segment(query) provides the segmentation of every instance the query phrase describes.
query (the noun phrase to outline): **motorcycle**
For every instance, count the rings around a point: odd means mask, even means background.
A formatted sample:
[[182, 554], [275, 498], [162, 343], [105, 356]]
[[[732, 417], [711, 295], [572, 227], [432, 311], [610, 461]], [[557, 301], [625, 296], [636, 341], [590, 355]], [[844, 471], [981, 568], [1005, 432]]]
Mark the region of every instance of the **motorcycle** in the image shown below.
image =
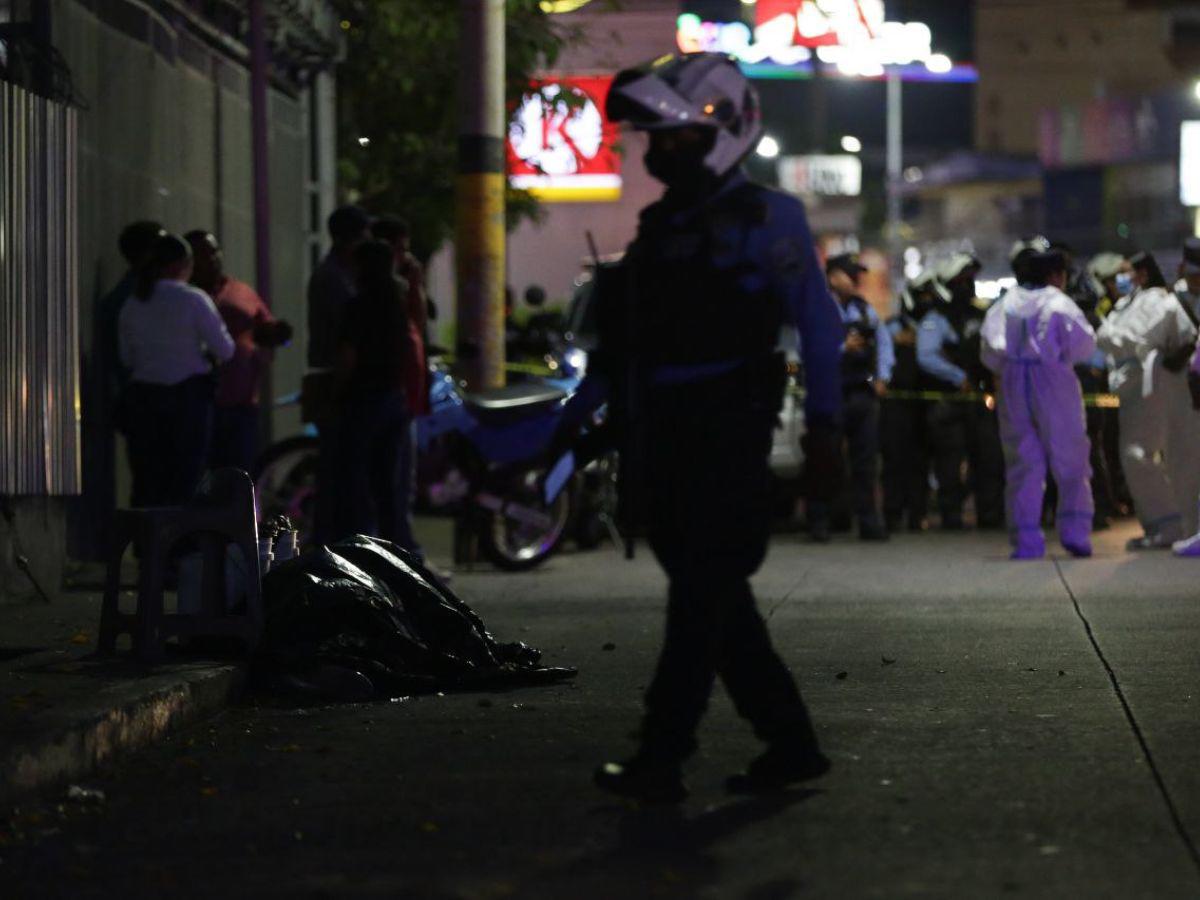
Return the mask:
[[[580, 377], [566, 361], [547, 359], [546, 376], [517, 382], [501, 389], [467, 394], [442, 361], [431, 362], [430, 413], [416, 419], [417, 485], [414, 511], [455, 516], [455, 541], [475, 540], [484, 556], [501, 569], [516, 571], [536, 567], [558, 549], [574, 522], [585, 474], [575, 475], [572, 489], [564, 490], [548, 505], [542, 495], [543, 453], [555, 431], [564, 401], [577, 385]], [[262, 454], [253, 473], [260, 516], [286, 515], [300, 528], [302, 541], [311, 534], [317, 484], [319, 441], [314, 427], [305, 433], [276, 443]], [[280, 403], [298, 402], [298, 396], [282, 398]]]

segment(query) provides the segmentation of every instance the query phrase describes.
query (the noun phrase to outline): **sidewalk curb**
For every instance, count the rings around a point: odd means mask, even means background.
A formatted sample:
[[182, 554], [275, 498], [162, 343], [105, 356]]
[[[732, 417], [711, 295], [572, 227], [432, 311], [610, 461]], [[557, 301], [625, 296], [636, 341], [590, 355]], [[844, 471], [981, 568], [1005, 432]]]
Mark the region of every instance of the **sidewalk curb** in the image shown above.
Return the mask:
[[121, 688], [109, 703], [101, 703], [86, 714], [64, 722], [40, 736], [0, 752], [0, 803], [9, 803], [28, 793], [65, 780], [89, 776], [113, 757], [148, 745], [183, 723], [219, 711], [239, 696], [245, 683], [247, 671], [244, 665], [206, 665], [170, 676], [157, 676], [158, 686], [151, 689]]

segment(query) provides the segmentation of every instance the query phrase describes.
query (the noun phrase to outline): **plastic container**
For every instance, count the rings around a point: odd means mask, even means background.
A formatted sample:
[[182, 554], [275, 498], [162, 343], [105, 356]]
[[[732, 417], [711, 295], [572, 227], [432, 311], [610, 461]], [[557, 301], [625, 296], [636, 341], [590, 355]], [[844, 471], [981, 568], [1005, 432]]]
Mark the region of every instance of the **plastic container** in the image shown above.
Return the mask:
[[295, 558], [298, 554], [298, 532], [294, 530], [287, 530], [279, 533], [274, 546], [274, 563], [280, 563]]
[[272, 549], [272, 540], [269, 538], [259, 540], [259, 573], [260, 577], [266, 574], [270, 571], [274, 559], [274, 555]]

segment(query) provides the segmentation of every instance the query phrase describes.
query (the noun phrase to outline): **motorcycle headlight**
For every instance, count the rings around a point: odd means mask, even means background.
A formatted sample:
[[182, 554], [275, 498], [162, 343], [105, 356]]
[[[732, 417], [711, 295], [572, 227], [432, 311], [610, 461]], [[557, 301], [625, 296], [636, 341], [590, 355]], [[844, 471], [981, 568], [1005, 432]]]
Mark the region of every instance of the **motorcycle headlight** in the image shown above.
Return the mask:
[[564, 361], [581, 377], [586, 374], [587, 360], [587, 353], [581, 349], [577, 348], [570, 348], [564, 355]]

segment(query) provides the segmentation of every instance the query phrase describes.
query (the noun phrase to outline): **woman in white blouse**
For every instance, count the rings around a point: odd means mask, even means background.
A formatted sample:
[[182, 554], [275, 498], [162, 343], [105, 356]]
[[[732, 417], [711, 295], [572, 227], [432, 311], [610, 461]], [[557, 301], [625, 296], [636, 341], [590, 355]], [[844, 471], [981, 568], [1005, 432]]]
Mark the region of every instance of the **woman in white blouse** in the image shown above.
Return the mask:
[[208, 294], [188, 284], [192, 269], [191, 247], [178, 236], [167, 234], [157, 239], [150, 257], [138, 275], [133, 295], [123, 304], [118, 321], [120, 358], [130, 377], [125, 403], [126, 433], [133, 476], [132, 506], [180, 505], [189, 499], [203, 475], [211, 434], [214, 365], [227, 361], [234, 354], [234, 343]]

